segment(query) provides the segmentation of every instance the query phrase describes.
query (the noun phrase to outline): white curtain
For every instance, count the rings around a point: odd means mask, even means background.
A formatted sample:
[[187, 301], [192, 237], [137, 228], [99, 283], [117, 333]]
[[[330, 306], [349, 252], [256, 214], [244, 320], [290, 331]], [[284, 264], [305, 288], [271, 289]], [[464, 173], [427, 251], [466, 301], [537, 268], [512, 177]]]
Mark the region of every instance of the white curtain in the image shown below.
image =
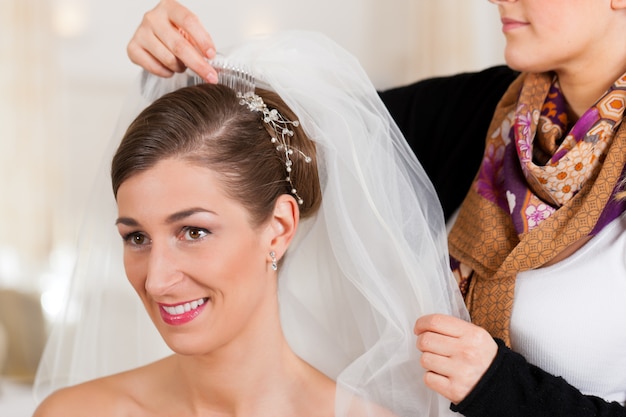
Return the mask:
[[48, 0], [1, 0], [0, 5], [0, 190], [2, 201], [0, 208], [0, 284], [36, 289], [39, 270], [46, 263], [59, 229], [59, 201], [66, 195], [60, 170], [64, 163], [65, 142], [59, 133], [58, 114], [58, 74], [55, 63], [55, 42], [50, 30], [50, 9]]

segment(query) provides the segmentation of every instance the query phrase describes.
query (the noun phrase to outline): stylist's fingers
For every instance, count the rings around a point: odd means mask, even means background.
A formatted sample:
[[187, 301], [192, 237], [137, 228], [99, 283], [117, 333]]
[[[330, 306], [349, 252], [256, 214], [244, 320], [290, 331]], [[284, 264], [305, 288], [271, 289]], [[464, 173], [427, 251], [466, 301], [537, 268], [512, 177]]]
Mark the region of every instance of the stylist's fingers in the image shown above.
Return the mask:
[[179, 61], [209, 82], [217, 82], [217, 74], [213, 68], [207, 63], [206, 59], [212, 59], [215, 55], [215, 48], [214, 43], [210, 35], [205, 29], [197, 16], [185, 7], [173, 0], [162, 0], [163, 9], [157, 12], [165, 15], [167, 19], [159, 19], [159, 22], [166, 20], [170, 22], [178, 31], [178, 35], [173, 35], [169, 33], [165, 36], [160, 37], [160, 32], [155, 33]]
[[215, 82], [217, 78], [215, 70], [207, 63], [206, 58], [214, 57], [215, 51], [211, 38], [203, 28], [197, 17], [182, 5], [172, 0], [162, 0], [156, 7], [145, 14], [141, 23], [127, 47], [128, 54], [131, 61], [158, 75], [172, 74], [174, 72], [182, 72], [188, 67], [209, 82]]
[[182, 49], [184, 45], [192, 49], [193, 48], [176, 27], [168, 25], [156, 30], [143, 26], [140, 26], [127, 48], [128, 55], [133, 62], [145, 68], [144, 63], [146, 57], [141, 54], [144, 52], [156, 59], [160, 64], [168, 69], [172, 72], [182, 72], [186, 69], [186, 65], [177, 56], [172, 48]]
[[421, 331], [418, 335], [416, 346], [421, 352], [428, 352], [447, 357], [453, 354], [456, 348], [456, 338], [454, 337], [432, 331]]
[[431, 315], [422, 317], [416, 321], [414, 330], [418, 338], [415, 346], [422, 352], [420, 363], [426, 371], [424, 378], [426, 385], [454, 403], [462, 401], [476, 385], [492, 362], [497, 352], [497, 345], [487, 331], [475, 325], [455, 317], [442, 315]]
[[145, 50], [143, 49], [137, 49], [136, 51], [132, 51], [131, 48], [135, 48], [135, 46], [128, 45], [128, 52], [129, 58], [132, 54], [133, 58], [132, 61], [151, 73], [157, 75], [161, 77], [170, 77], [175, 73], [172, 70], [164, 65], [157, 59]]
[[[427, 386], [437, 392], [442, 393], [450, 393], [454, 388], [451, 381], [450, 376], [454, 374], [455, 361], [453, 357], [457, 348], [457, 338], [434, 332], [430, 324], [416, 323], [416, 332], [418, 336], [416, 344], [417, 348], [422, 352], [420, 359], [420, 364], [426, 371], [424, 377], [424, 381]], [[426, 323], [433, 319], [437, 321], [436, 317], [425, 318]], [[424, 330], [427, 328], [432, 330]]]
[[[162, 68], [172, 73], [184, 71], [186, 67], [182, 62], [178, 60], [174, 54], [162, 39], [174, 38], [174, 42], [187, 42], [176, 27], [171, 24], [164, 13], [157, 9], [161, 4], [156, 8], [146, 13], [143, 18], [141, 23], [135, 32], [127, 47], [127, 53], [132, 62], [158, 75], [162, 75]], [[153, 61], [157, 61], [158, 65]]]
[[209, 51], [210, 56], [205, 53], [201, 53], [201, 51], [195, 43], [195, 40], [190, 37], [183, 29], [179, 29], [179, 36], [168, 38], [168, 47], [175, 57], [177, 61], [182, 63], [184, 66], [189, 68], [204, 79], [209, 82], [213, 83], [217, 82], [217, 74], [214, 68], [208, 63], [206, 58], [212, 58], [216, 55], [214, 50]]
[[182, 30], [187, 40], [196, 48], [200, 55], [209, 59], [214, 57], [215, 53], [215, 45], [210, 35], [205, 29], [197, 15], [196, 15], [186, 8], [173, 0], [163, 0], [166, 13], [172, 23], [177, 27]]
[[137, 30], [127, 46], [127, 53], [132, 62], [157, 75], [164, 76], [170, 76], [175, 72], [181, 72], [185, 70], [184, 64], [178, 60], [170, 50], [156, 36], [153, 31], [142, 24]]
[[426, 372], [423, 379], [426, 386], [447, 398], [452, 402], [457, 404], [464, 399], [473, 388], [480, 377], [482, 373], [476, 377], [472, 371], [468, 369], [464, 363], [459, 361], [459, 358], [454, 354], [447, 356], [427, 351], [423, 351], [419, 362]]
[[427, 371], [424, 375], [424, 382], [427, 387], [434, 391], [443, 395], [443, 393], [449, 393], [443, 396], [447, 398], [453, 403], [458, 404], [458, 402], [452, 400], [450, 397], [457, 397], [463, 394], [448, 394], [453, 392], [454, 388], [452, 382], [450, 378], [444, 375], [431, 371]]
[[459, 337], [463, 334], [464, 326], [467, 322], [455, 317], [442, 314], [431, 314], [420, 317], [416, 322], [414, 328], [414, 333], [418, 336], [422, 333], [427, 331], [452, 337]]

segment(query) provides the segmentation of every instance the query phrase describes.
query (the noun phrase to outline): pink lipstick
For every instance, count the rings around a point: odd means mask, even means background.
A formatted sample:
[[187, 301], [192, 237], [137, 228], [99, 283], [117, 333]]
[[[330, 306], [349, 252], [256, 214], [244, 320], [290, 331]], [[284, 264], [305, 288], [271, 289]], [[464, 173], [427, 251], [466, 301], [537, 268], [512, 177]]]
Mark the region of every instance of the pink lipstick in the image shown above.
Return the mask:
[[182, 325], [189, 322], [198, 316], [206, 306], [209, 299], [207, 298], [199, 298], [201, 299], [174, 305], [159, 304], [161, 316], [165, 323], [172, 325]]

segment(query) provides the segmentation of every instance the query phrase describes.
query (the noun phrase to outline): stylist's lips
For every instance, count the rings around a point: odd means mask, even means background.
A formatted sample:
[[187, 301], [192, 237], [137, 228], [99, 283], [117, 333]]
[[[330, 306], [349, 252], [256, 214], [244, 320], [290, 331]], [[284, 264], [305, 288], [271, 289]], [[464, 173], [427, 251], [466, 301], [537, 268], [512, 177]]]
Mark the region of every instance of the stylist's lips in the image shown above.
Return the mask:
[[201, 299], [174, 305], [170, 305], [160, 304], [160, 310], [162, 318], [167, 324], [174, 325], [181, 325], [189, 322], [199, 315], [206, 306], [206, 303], [210, 300], [207, 298], [199, 298]]
[[509, 18], [502, 18], [501, 21], [503, 26], [502, 27], [502, 31], [506, 33], [507, 32], [523, 27], [527, 26], [530, 24], [528, 22], [522, 21], [517, 20]]

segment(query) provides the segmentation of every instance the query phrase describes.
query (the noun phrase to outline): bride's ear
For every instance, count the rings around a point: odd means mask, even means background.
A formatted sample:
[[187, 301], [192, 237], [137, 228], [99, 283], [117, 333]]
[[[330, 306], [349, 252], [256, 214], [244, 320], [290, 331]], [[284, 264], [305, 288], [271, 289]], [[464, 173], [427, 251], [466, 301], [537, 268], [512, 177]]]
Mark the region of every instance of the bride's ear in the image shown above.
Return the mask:
[[295, 234], [299, 223], [299, 208], [295, 199], [291, 195], [283, 194], [276, 201], [269, 225], [270, 240], [271, 250], [275, 253], [278, 260], [282, 258]]

